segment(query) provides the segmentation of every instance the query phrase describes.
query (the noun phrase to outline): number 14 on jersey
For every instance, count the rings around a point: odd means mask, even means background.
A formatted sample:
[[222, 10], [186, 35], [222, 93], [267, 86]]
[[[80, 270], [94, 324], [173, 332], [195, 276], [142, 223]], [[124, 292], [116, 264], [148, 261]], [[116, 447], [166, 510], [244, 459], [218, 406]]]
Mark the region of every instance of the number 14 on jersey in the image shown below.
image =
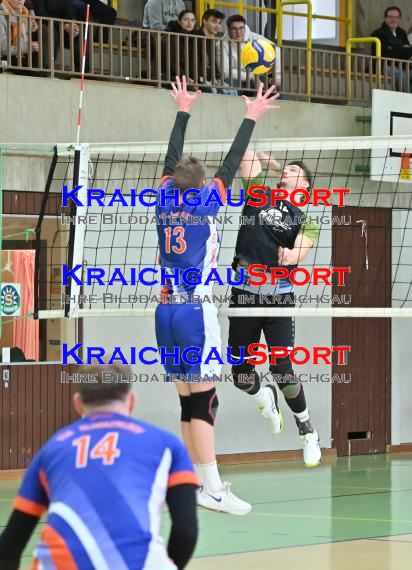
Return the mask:
[[113, 465], [116, 459], [120, 456], [121, 452], [117, 445], [119, 436], [119, 432], [109, 432], [102, 437], [90, 451], [90, 445], [91, 435], [85, 435], [73, 440], [72, 445], [77, 447], [75, 467], [77, 468], [83, 468], [87, 467], [89, 459], [93, 460], [100, 459], [105, 466]]

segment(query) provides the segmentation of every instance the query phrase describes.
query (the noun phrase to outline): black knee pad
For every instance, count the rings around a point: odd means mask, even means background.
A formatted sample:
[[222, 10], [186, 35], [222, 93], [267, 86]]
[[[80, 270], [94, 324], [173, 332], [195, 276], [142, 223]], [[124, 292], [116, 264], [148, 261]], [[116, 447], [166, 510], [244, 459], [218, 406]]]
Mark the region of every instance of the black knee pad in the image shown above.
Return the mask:
[[278, 374], [274, 376], [274, 378], [278, 384], [280, 389], [287, 388], [285, 387], [292, 386], [301, 385], [301, 383], [299, 379], [292, 373], [293, 374], [286, 374], [282, 375]]
[[192, 393], [190, 397], [191, 411], [191, 419], [197, 419], [202, 420], [214, 426], [219, 403], [215, 387], [211, 389], [204, 392], [198, 392]]
[[180, 402], [181, 408], [181, 422], [190, 422], [191, 420], [191, 400], [190, 396], [183, 396], [179, 395]]
[[275, 375], [288, 376], [294, 377], [294, 373], [291, 361], [289, 355], [285, 358], [276, 358], [277, 363], [269, 366], [270, 372]]
[[287, 400], [297, 398], [302, 390], [302, 385], [299, 379], [293, 374], [288, 374], [281, 376], [278, 374], [275, 378], [279, 388], [282, 392], [284, 396]]
[[259, 376], [254, 369], [254, 365], [246, 363], [238, 366], [232, 366], [232, 372], [234, 379], [234, 385], [241, 390], [249, 393], [254, 394], [258, 392], [260, 387], [260, 381]]

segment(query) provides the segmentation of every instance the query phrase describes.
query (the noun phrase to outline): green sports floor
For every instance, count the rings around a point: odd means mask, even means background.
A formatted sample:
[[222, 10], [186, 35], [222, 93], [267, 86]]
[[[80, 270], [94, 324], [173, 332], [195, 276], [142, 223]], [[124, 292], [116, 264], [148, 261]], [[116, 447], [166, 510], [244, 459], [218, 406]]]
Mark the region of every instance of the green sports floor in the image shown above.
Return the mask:
[[[253, 512], [240, 518], [199, 509], [199, 540], [193, 560], [187, 570], [229, 570], [284, 568], [299, 568], [323, 570], [395, 570], [412, 569], [412, 452], [404, 454], [360, 456], [349, 458], [328, 459], [315, 469], [305, 469], [300, 461], [289, 461], [222, 467], [223, 478], [232, 482], [232, 489], [242, 498], [253, 503]], [[18, 485], [18, 481], [0, 481], [0, 510], [1, 526], [5, 525]], [[30, 557], [37, 534], [31, 541], [22, 560], [22, 568], [30, 568]], [[163, 530], [166, 537], [168, 530], [168, 520], [166, 515]]]

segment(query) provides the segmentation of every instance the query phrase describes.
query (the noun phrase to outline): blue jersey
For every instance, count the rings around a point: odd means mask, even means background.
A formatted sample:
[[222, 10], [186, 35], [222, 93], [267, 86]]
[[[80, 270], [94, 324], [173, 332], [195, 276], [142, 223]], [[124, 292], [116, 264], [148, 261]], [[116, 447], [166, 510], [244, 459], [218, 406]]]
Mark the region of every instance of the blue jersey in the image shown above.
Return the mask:
[[[165, 222], [157, 225], [159, 248], [159, 265], [171, 273], [173, 269], [178, 268], [181, 275], [185, 269], [195, 268], [198, 272], [200, 284], [185, 284], [181, 278], [179, 286], [173, 279], [168, 280], [168, 285], [162, 289], [162, 294], [205, 295], [211, 295], [214, 283], [203, 285], [212, 268], [217, 268], [220, 243], [217, 228], [212, 218], [218, 214], [221, 205], [218, 201], [212, 199], [214, 195], [219, 197], [222, 204], [226, 202], [226, 192], [222, 182], [219, 178], [215, 178], [200, 190], [199, 196], [201, 203], [195, 206], [190, 206], [183, 204], [177, 206], [172, 199], [166, 200], [164, 206], [156, 205], [156, 215]], [[173, 176], [164, 176], [160, 182], [159, 193], [172, 194], [175, 187]], [[172, 220], [176, 221], [177, 217], [181, 223], [173, 225]], [[196, 216], [201, 223], [193, 223]], [[194, 277], [189, 278], [194, 281]]]
[[48, 517], [34, 555], [35, 561], [34, 568], [55, 570], [164, 570], [177, 568], [168, 557], [159, 532], [162, 509], [168, 488], [181, 484], [198, 484], [191, 462], [183, 445], [175, 436], [154, 426], [119, 414], [102, 412], [90, 415], [57, 432], [41, 449], [29, 466], [14, 505], [16, 509], [38, 517], [48, 510]]

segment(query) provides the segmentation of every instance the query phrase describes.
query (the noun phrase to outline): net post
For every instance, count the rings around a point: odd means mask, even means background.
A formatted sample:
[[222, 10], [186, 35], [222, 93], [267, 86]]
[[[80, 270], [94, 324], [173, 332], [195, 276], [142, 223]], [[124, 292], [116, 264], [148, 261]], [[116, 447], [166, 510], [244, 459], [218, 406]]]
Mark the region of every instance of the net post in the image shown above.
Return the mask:
[[39, 298], [40, 276], [40, 264], [41, 242], [41, 229], [46, 210], [50, 190], [53, 179], [58, 157], [57, 147], [55, 145], [52, 162], [50, 167], [42, 200], [38, 221], [35, 230], [35, 257], [34, 280], [34, 304], [33, 319], [39, 319]]
[[[76, 225], [76, 217], [87, 213], [87, 199], [88, 169], [90, 153], [88, 144], [81, 144], [76, 146], [74, 160], [73, 183], [73, 188], [77, 186], [81, 186], [77, 194], [79, 200], [84, 206], [78, 206], [73, 199], [70, 209], [70, 216], [74, 222], [70, 224], [67, 263], [69, 272], [75, 265], [83, 263], [85, 224]], [[74, 280], [69, 276], [65, 290], [65, 307], [64, 311], [65, 317], [72, 317], [76, 316], [78, 309], [78, 303], [74, 302], [74, 297], [78, 297], [80, 293], [80, 286], [72, 281]]]

